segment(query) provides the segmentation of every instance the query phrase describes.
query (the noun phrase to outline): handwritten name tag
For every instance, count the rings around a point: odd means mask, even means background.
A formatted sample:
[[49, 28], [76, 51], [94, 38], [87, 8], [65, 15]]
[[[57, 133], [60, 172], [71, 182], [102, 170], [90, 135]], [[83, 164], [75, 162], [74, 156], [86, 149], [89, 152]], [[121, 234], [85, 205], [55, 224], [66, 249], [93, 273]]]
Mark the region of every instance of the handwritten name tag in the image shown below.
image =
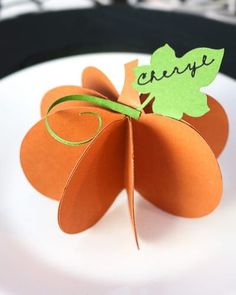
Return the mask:
[[181, 119], [184, 113], [194, 117], [198, 117], [203, 115], [209, 111], [206, 94], [201, 92], [199, 88], [209, 85], [215, 78], [219, 70], [225, 49], [220, 49], [198, 48], [190, 51], [180, 58], [176, 57], [174, 50], [168, 44], [156, 50], [152, 55], [150, 65], [139, 66], [134, 69], [135, 75], [135, 79], [133, 86], [136, 90], [143, 94], [149, 94], [147, 98], [139, 108], [141, 110], [152, 100], [154, 100], [152, 106], [153, 112], [159, 114], [172, 117], [176, 119]]

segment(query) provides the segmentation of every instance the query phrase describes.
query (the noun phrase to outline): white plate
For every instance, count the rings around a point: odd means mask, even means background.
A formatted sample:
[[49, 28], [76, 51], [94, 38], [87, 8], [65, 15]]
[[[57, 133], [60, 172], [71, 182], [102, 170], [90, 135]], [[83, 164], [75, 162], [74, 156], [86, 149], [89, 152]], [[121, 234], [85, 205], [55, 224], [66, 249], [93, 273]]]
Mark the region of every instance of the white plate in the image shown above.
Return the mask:
[[234, 96], [236, 89], [236, 82], [220, 73], [212, 86], [208, 88], [208, 92], [219, 100], [227, 111], [230, 122], [230, 134], [228, 144], [219, 160], [224, 180], [224, 195], [219, 207], [209, 216], [198, 219], [188, 219], [172, 216], [156, 208], [136, 195], [137, 220], [141, 251], [136, 249], [128, 214], [126, 195], [122, 193], [104, 217], [95, 226], [81, 234], [67, 235], [60, 231], [57, 222], [57, 211], [58, 203], [42, 196], [33, 189], [24, 176], [19, 163], [19, 148], [23, 137], [27, 131], [39, 118], [39, 106], [42, 95], [52, 87], [65, 84], [79, 85], [81, 72], [85, 66], [94, 65], [104, 70], [120, 89], [123, 82], [123, 63], [139, 58], [141, 64], [149, 61], [148, 55], [108, 53], [110, 54], [94, 54], [65, 58], [37, 65], [7, 77], [0, 82], [1, 157], [0, 174], [1, 183], [0, 206], [0, 294], [48, 294], [52, 295], [69, 294], [125, 294], [196, 295], [200, 294], [215, 295], [236, 295], [236, 254], [236, 183], [235, 178], [236, 156], [236, 100]]

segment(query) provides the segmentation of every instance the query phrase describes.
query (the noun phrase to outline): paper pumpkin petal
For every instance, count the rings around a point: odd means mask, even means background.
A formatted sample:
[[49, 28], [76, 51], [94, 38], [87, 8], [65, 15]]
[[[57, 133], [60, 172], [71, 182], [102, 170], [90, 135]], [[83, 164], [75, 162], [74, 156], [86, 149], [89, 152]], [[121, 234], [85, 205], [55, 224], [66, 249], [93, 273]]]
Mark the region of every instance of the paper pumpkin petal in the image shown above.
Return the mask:
[[[201, 117], [190, 117], [186, 115], [183, 116], [182, 120], [187, 122], [193, 126], [204, 138], [207, 142], [213, 151], [216, 157], [218, 157], [224, 148], [227, 141], [229, 128], [228, 125], [228, 119], [225, 111], [219, 102], [215, 99], [208, 95], [208, 104], [210, 111]], [[145, 113], [152, 113], [152, 101], [144, 109]], [[148, 94], [141, 94], [140, 98], [142, 104], [148, 96]]]
[[138, 237], [137, 233], [135, 217], [134, 198], [134, 153], [133, 136], [132, 121], [129, 119], [127, 119], [127, 139], [126, 150], [125, 171], [124, 169], [125, 177], [125, 187], [127, 191], [128, 197], [128, 201], [130, 217], [133, 230], [137, 247], [138, 249], [139, 247]]
[[[43, 119], [32, 127], [26, 135], [22, 143], [21, 148], [20, 155], [22, 167], [26, 176], [31, 184], [40, 192], [45, 195], [54, 199], [60, 199], [69, 176], [75, 165], [87, 147], [91, 142], [76, 147], [72, 147], [61, 143], [54, 139], [48, 132], [45, 126], [45, 120]], [[96, 116], [87, 115], [79, 116], [79, 112], [90, 111], [97, 111], [97, 108], [87, 107], [81, 107], [58, 112], [49, 116], [49, 120], [50, 124], [54, 131], [58, 133], [62, 137], [68, 140], [75, 141], [86, 139], [94, 135], [96, 131], [98, 122]], [[99, 113], [102, 118], [102, 129], [106, 128], [107, 125], [114, 121], [119, 120], [124, 117], [122, 115], [99, 109]]]
[[103, 216], [118, 194], [124, 187], [124, 168], [125, 154], [126, 118], [107, 125], [91, 144], [76, 165], [68, 181], [64, 191], [63, 197], [60, 203], [58, 214], [59, 225], [64, 232], [69, 233], [77, 233], [85, 230], [93, 225]]
[[208, 106], [210, 107], [210, 111], [203, 116], [197, 118], [191, 117], [184, 115], [182, 119], [187, 122], [191, 124], [204, 138], [207, 142], [213, 151], [216, 157], [218, 157], [224, 148], [227, 141], [228, 135], [228, 119], [225, 111], [218, 101], [208, 95]]
[[86, 88], [94, 90], [102, 94], [106, 97], [111, 100], [116, 101], [119, 95], [116, 89], [113, 84], [107, 76], [100, 70], [95, 67], [89, 67], [85, 68], [82, 74], [82, 86]]
[[222, 192], [222, 181], [220, 169], [213, 153], [204, 139], [192, 128], [183, 122], [153, 114], [144, 114], [139, 121], [133, 121], [134, 130], [135, 162], [135, 189], [145, 198], [158, 207], [170, 213], [181, 216], [188, 217], [199, 217], [209, 213], [218, 205]]
[[[43, 97], [41, 103], [41, 117], [44, 117], [46, 114], [50, 105], [56, 100], [62, 97], [69, 95], [73, 95], [84, 94], [91, 95], [99, 97], [106, 98], [105, 96], [97, 92], [97, 91], [84, 88], [77, 86], [59, 86], [48, 91]], [[60, 110], [69, 109], [73, 107], [88, 106], [95, 106], [92, 104], [87, 102], [79, 101], [69, 101], [62, 104], [57, 105], [50, 113], [54, 113]]]

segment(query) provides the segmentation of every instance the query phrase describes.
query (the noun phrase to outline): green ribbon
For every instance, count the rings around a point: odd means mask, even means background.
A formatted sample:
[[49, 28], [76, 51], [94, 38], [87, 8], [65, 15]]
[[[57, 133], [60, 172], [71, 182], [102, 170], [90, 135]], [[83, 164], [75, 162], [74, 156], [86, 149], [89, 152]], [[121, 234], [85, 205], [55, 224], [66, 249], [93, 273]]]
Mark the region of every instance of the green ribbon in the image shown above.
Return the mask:
[[120, 103], [101, 98], [93, 96], [87, 95], [71, 95], [60, 98], [52, 103], [49, 107], [46, 114], [45, 121], [45, 125], [50, 135], [57, 141], [66, 145], [73, 146], [78, 146], [87, 143], [96, 137], [100, 130], [102, 126], [102, 119], [98, 112], [80, 112], [81, 115], [87, 114], [96, 116], [98, 120], [98, 126], [96, 131], [94, 135], [87, 139], [80, 141], [69, 141], [61, 137], [50, 127], [49, 123], [48, 116], [51, 110], [56, 106], [64, 102], [69, 101], [84, 101], [95, 104], [102, 107], [128, 116], [135, 119], [139, 119], [140, 115], [141, 115], [141, 111]]

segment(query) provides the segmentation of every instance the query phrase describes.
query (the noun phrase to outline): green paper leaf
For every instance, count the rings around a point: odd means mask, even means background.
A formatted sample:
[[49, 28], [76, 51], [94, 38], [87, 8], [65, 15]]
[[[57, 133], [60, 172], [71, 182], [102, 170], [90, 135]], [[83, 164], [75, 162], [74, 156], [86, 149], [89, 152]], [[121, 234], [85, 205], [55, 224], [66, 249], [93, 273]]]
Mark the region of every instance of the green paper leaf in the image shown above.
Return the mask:
[[134, 70], [135, 76], [135, 81], [132, 86], [142, 94], [150, 94], [138, 110], [142, 109], [154, 98], [153, 107], [153, 112], [159, 114], [171, 117], [177, 119], [181, 119], [184, 113], [193, 117], [200, 117], [209, 111], [206, 94], [202, 93], [199, 89], [210, 84], [215, 78], [219, 70], [224, 53], [224, 49], [197, 48], [188, 52], [180, 58], [176, 57], [175, 51], [167, 44], [156, 50], [152, 55], [150, 65], [137, 66]]

